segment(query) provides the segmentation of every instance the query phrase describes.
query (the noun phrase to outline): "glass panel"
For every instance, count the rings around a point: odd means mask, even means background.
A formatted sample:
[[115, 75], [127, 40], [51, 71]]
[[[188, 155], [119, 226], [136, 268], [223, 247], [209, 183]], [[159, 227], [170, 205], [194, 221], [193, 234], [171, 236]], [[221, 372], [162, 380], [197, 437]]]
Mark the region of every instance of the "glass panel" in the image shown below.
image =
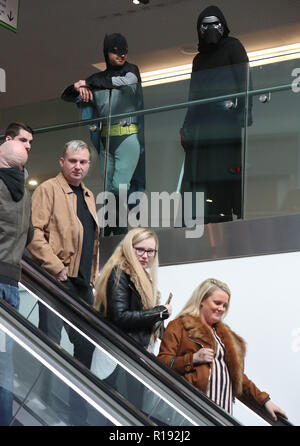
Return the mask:
[[174, 76], [168, 79], [168, 83], [159, 83], [156, 81], [147, 81], [142, 83], [143, 91], [144, 109], [147, 110], [155, 109], [159, 107], [167, 107], [171, 109], [175, 108], [178, 106], [183, 105], [188, 101], [190, 81], [190, 74], [182, 76]]
[[[61, 332], [55, 331], [54, 327], [55, 321], [59, 324], [60, 317], [56, 317], [54, 313], [43, 304], [33, 293], [28, 290], [19, 282], [20, 304], [19, 312], [36, 327], [41, 329], [44, 333], [48, 334], [51, 339], [55, 341], [66, 351], [73, 356], [74, 354], [74, 345], [70, 341], [68, 334], [68, 324], [62, 323]], [[40, 321], [40, 312], [42, 313], [41, 323]], [[53, 325], [53, 331], [50, 329], [52, 323]], [[60, 340], [58, 339], [60, 334]]]
[[11, 122], [24, 122], [34, 129], [42, 129], [46, 127], [50, 127], [60, 125], [67, 123], [73, 123], [83, 119], [89, 119], [93, 117], [86, 106], [78, 97], [77, 93], [72, 91], [69, 87], [64, 90], [64, 101], [61, 97], [30, 103], [25, 103], [15, 106], [8, 106], [7, 101], [3, 101], [0, 109], [1, 127], [0, 134]]
[[[45, 333], [55, 342], [89, 369], [108, 386], [116, 391], [123, 397], [159, 424], [166, 425], [192, 425], [185, 415], [181, 415], [176, 408], [172, 408], [170, 403], [164, 401], [161, 397], [157, 395], [135, 376], [134, 372], [127, 369], [128, 365], [124, 366], [121, 362], [114, 359], [115, 354], [104, 340], [99, 339], [96, 346], [89, 340], [75, 327], [71, 327], [69, 323], [63, 320], [60, 315], [56, 314], [39, 300], [29, 291], [20, 284], [20, 312], [29, 318], [31, 323], [40, 329]], [[83, 414], [80, 421], [84, 421]], [[47, 384], [45, 388], [47, 392]]]
[[[55, 99], [25, 104], [11, 107], [0, 107], [1, 129], [0, 133], [5, 130], [8, 125], [13, 122], [26, 122], [31, 128], [35, 129], [47, 127], [54, 125], [77, 121], [81, 118], [77, 107], [73, 104], [69, 104], [61, 100], [59, 97]], [[35, 143], [33, 143], [33, 147], [35, 147]]]
[[[113, 234], [127, 232], [127, 211], [130, 213], [129, 226], [143, 225], [155, 228], [166, 227], [177, 227], [194, 225], [196, 216], [203, 221], [203, 209], [205, 205], [205, 222], [230, 220], [241, 216], [241, 128], [245, 120], [246, 66], [235, 65], [193, 73], [191, 81], [186, 79], [162, 85], [153, 85], [142, 88], [140, 83], [111, 90], [95, 90], [94, 100], [88, 103], [68, 104], [61, 101], [57, 103], [76, 111], [73, 118], [87, 120], [87, 126], [81, 123], [40, 130], [34, 136], [33, 146], [27, 166], [28, 173], [27, 186], [32, 190], [41, 182], [56, 175], [60, 169], [59, 160], [65, 143], [73, 139], [81, 139], [93, 146], [92, 163], [85, 182], [95, 195], [100, 223], [104, 223], [105, 204], [104, 189], [111, 194], [112, 206], [105, 215], [113, 220], [109, 224], [123, 226], [120, 230], [112, 230]], [[139, 193], [130, 199], [132, 192]], [[187, 105], [189, 101], [201, 101]], [[137, 206], [143, 197], [143, 205]], [[108, 228], [103, 234], [110, 235]], [[189, 196], [182, 197], [184, 192]]]
[[[299, 180], [298, 165], [299, 128], [297, 120], [299, 113], [299, 58], [277, 62], [252, 66], [250, 70], [251, 76], [249, 102], [253, 104], [251, 126], [245, 129], [244, 141], [247, 146], [245, 163], [241, 163], [241, 123], [245, 121], [244, 106], [246, 101], [243, 97], [247, 82], [244, 67], [238, 65], [193, 73], [191, 81], [187, 79], [160, 85], [143, 84], [142, 94], [138, 85], [112, 90], [111, 101], [111, 122], [113, 126], [127, 117], [139, 123], [138, 144], [134, 133], [126, 136], [113, 136], [109, 138], [109, 150], [107, 172], [112, 172], [111, 159], [120, 146], [120, 140], [131, 154], [126, 159], [129, 175], [138, 154], [138, 148], [145, 149], [146, 208], [144, 220], [152, 227], [180, 226], [182, 214], [179, 208], [169, 216], [157, 211], [157, 194], [155, 204], [151, 206], [151, 194], [165, 192], [168, 197], [175, 191], [188, 192], [204, 191], [205, 221], [223, 221], [241, 216], [241, 177], [245, 166], [244, 196], [247, 200], [243, 209], [246, 219], [299, 212], [300, 206], [298, 199]], [[95, 94], [95, 100], [88, 104], [68, 103], [58, 99], [1, 110], [3, 129], [10, 122], [15, 120], [26, 121], [34, 128], [43, 128], [35, 134], [27, 168], [29, 175], [27, 182], [28, 188], [32, 190], [36, 187], [28, 182], [35, 181], [40, 182], [56, 175], [60, 168], [58, 163], [64, 144], [72, 139], [83, 139], [93, 147], [93, 161], [86, 182], [95, 194], [98, 210], [103, 206], [104, 174], [104, 161], [100, 164], [99, 154], [108, 143], [105, 136], [100, 138], [99, 116], [103, 126], [107, 126], [109, 94], [107, 90], [98, 90]], [[187, 141], [196, 134], [197, 144], [184, 151], [179, 133], [182, 128]], [[144, 174], [142, 169], [137, 184], [131, 186], [131, 190], [143, 191]], [[224, 149], [224, 145], [228, 137], [228, 130], [235, 128], [233, 141]], [[132, 212], [132, 224], [137, 224], [133, 214], [137, 212], [135, 201], [127, 209]], [[195, 200], [190, 204], [185, 201], [192, 215], [196, 206]], [[75, 124], [71, 127], [66, 123], [87, 120], [88, 125]], [[186, 105], [189, 100], [203, 100], [201, 104]], [[126, 181], [117, 170], [117, 184]], [[132, 101], [134, 87], [138, 92], [138, 100]], [[134, 110], [144, 110], [144, 113], [134, 116]], [[118, 217], [125, 219], [122, 206]], [[47, 128], [58, 123], [61, 129]], [[111, 190], [111, 182], [109, 177], [106, 190]], [[220, 97], [224, 98], [210, 102], [209, 98]], [[117, 219], [118, 201], [114, 207]], [[165, 201], [163, 207], [174, 206]], [[182, 167], [185, 159], [185, 175]], [[92, 120], [98, 117], [98, 124]], [[179, 217], [175, 222], [174, 213]], [[208, 134], [209, 140], [203, 141]]]
[[5, 341], [5, 346], [1, 343], [0, 362], [0, 403], [1, 407], [0, 416], [0, 425], [25, 426], [54, 426], [83, 425], [112, 426], [111, 422], [101, 413], [93, 407], [82, 397], [73, 390], [64, 382], [42, 364], [33, 356], [0, 329], [0, 339]]
[[[150, 86], [144, 89], [147, 102], [157, 106], [152, 110], [144, 106], [144, 113], [133, 113], [140, 108], [141, 90], [135, 85], [112, 90], [111, 124], [107, 165], [107, 178], [105, 190], [115, 196], [116, 201], [112, 200], [116, 223], [121, 222], [124, 231], [113, 231], [113, 233], [126, 232], [126, 207], [129, 212], [129, 226], [149, 226], [154, 228], [190, 226], [195, 219], [203, 223], [203, 206], [205, 202], [205, 223], [226, 221], [241, 217], [242, 165], [242, 128], [245, 122], [245, 114], [247, 74], [247, 65], [243, 64], [192, 73], [188, 94], [187, 80], [164, 85], [164, 95], [159, 99], [162, 86]], [[137, 198], [142, 199], [140, 194], [131, 200], [131, 194], [136, 191], [145, 193], [137, 215]], [[172, 94], [178, 85], [178, 94]], [[183, 91], [186, 95], [186, 99], [183, 103]]]
[[245, 183], [245, 219], [267, 217], [296, 213], [300, 211], [299, 191], [300, 187], [300, 133], [298, 117], [300, 113], [299, 90], [299, 59], [281, 62], [252, 67], [251, 72], [253, 96], [253, 124], [248, 130]]

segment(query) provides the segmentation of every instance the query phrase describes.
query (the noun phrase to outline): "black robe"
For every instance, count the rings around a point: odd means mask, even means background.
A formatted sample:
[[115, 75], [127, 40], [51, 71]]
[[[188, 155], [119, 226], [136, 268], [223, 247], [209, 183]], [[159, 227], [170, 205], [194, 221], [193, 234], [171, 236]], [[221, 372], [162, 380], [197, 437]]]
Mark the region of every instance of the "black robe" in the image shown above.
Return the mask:
[[[245, 49], [238, 39], [232, 37], [228, 37], [229, 31], [225, 18], [219, 9], [215, 7], [209, 7], [201, 13], [198, 20], [199, 40], [199, 52], [194, 58], [190, 84], [189, 101], [211, 98], [228, 95], [224, 100], [189, 106], [182, 130], [182, 144], [186, 152], [184, 174], [180, 192], [204, 192], [205, 214], [205, 223], [232, 220], [232, 212], [241, 218], [241, 192], [242, 188], [241, 179], [241, 128], [244, 124], [245, 118], [245, 96], [247, 76], [248, 58]], [[224, 28], [224, 35], [217, 44], [207, 44], [202, 40], [199, 27], [203, 18], [211, 15], [219, 17]], [[236, 93], [242, 93], [235, 104], [236, 99], [229, 96]], [[231, 101], [235, 105], [230, 108], [227, 101]], [[192, 212], [195, 219], [195, 208]]]

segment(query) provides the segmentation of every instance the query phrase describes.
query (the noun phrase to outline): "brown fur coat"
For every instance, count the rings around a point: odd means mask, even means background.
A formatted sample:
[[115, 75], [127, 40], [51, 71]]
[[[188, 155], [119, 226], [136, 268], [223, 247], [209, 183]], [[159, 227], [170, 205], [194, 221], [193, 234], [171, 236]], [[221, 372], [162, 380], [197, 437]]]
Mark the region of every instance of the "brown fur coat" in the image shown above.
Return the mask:
[[[178, 373], [186, 378], [189, 382], [206, 394], [211, 370], [210, 364], [206, 364], [193, 365], [193, 354], [201, 348], [211, 348], [216, 352], [216, 345], [214, 337], [210, 329], [200, 321], [198, 317], [185, 315], [170, 322], [167, 327], [162, 340], [158, 357], [162, 362], [171, 367]], [[244, 373], [244, 362], [246, 351], [246, 345], [244, 340], [227, 326], [220, 321], [215, 327], [217, 335], [219, 336], [225, 347], [226, 355], [226, 361], [232, 382], [234, 396], [241, 395], [261, 405], [269, 398], [268, 394], [259, 390], [252, 381], [250, 381]]]

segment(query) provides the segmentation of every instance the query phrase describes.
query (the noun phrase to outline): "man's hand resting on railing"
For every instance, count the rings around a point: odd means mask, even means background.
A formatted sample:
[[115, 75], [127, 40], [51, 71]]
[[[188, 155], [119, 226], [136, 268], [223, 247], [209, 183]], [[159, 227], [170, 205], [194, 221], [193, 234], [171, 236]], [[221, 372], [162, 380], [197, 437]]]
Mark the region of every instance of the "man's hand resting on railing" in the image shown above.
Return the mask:
[[88, 102], [93, 99], [93, 94], [89, 87], [86, 85], [86, 81], [84, 80], [79, 80], [78, 82], [74, 83], [74, 88], [79, 94], [83, 102]]

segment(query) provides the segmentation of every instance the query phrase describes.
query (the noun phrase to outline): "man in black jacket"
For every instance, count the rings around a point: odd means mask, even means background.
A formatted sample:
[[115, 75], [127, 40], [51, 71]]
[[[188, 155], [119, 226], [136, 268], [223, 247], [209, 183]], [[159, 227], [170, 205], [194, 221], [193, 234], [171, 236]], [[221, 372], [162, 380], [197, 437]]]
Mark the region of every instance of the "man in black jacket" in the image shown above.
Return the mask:
[[[26, 245], [32, 240], [33, 234], [33, 227], [31, 221], [31, 202], [30, 195], [24, 186], [24, 166], [28, 157], [28, 153], [22, 142], [13, 140], [6, 142], [0, 146], [0, 259], [0, 298], [4, 300], [18, 310], [20, 300], [18, 286], [21, 273], [21, 259]], [[8, 425], [12, 418], [13, 390], [12, 339], [0, 331], [0, 425]]]
[[[220, 9], [214, 6], [209, 6], [199, 15], [197, 26], [199, 40], [198, 53], [194, 58], [190, 86], [189, 101], [228, 96], [223, 99], [189, 106], [181, 133], [182, 146], [186, 152], [185, 166], [181, 192], [204, 192], [205, 208], [205, 223], [233, 220], [233, 214], [241, 219], [241, 149], [241, 129], [244, 125], [245, 117], [245, 96], [247, 76], [248, 59], [245, 49], [239, 40], [229, 36], [229, 29], [225, 18]], [[195, 219], [195, 208], [192, 215]]]

